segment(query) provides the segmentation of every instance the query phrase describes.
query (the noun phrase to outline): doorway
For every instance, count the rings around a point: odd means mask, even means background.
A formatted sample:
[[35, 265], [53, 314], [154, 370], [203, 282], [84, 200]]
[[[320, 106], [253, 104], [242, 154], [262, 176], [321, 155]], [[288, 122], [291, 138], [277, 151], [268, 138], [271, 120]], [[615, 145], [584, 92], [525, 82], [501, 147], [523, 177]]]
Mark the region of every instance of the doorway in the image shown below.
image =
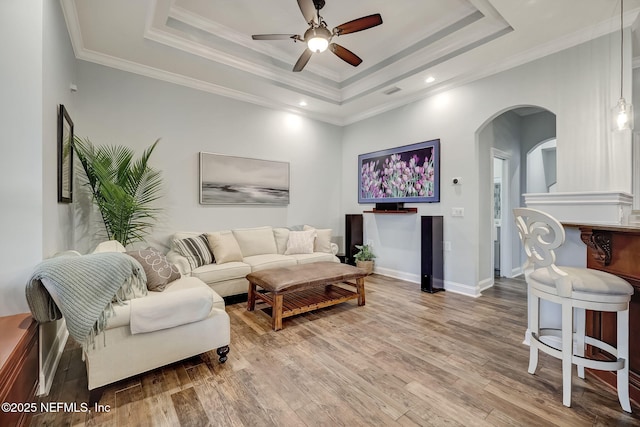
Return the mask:
[[509, 179], [509, 162], [510, 156], [508, 153], [492, 148], [492, 180], [493, 214], [492, 218], [493, 224], [493, 247], [492, 264], [494, 268], [494, 277], [511, 277], [511, 263], [510, 230], [508, 219], [508, 215], [510, 203], [509, 196], [510, 192]]

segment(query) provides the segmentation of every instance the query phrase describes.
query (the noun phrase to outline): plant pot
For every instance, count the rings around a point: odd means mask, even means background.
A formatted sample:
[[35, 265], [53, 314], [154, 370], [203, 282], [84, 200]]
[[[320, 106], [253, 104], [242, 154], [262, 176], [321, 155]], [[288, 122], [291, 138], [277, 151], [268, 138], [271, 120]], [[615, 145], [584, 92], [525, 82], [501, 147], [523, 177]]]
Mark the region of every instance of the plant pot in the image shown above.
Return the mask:
[[366, 271], [368, 275], [373, 274], [374, 260], [364, 261], [357, 260], [356, 263], [356, 267], [360, 268]]

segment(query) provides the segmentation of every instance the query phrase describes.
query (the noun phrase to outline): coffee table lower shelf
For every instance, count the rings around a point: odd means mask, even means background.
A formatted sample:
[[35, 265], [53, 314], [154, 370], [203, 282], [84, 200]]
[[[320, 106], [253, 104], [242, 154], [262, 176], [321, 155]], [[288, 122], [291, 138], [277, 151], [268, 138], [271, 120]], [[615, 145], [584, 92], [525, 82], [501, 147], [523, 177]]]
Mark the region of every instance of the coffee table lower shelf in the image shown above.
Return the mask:
[[[362, 299], [358, 293], [336, 285], [327, 285], [323, 286], [282, 293], [265, 292], [267, 293], [255, 292], [254, 294], [256, 299], [260, 299], [272, 307], [272, 325], [274, 330], [278, 330], [282, 328], [282, 319], [288, 317], [318, 309], [342, 303], [354, 299], [359, 299], [359, 305], [364, 305], [364, 301], [360, 303]], [[357, 288], [356, 284], [344, 282], [344, 284], [353, 286]], [[253, 311], [253, 306], [248, 308]]]

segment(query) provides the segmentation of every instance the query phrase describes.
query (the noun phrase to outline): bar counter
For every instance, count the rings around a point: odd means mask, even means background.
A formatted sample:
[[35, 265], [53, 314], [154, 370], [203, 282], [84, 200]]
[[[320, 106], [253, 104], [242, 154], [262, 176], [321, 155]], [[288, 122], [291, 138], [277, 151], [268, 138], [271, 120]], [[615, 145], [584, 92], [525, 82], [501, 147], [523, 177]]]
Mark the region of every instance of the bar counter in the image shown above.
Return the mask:
[[[629, 339], [630, 397], [636, 404], [640, 404], [640, 226], [563, 223], [564, 227], [578, 228], [580, 232], [580, 237], [587, 247], [586, 267], [611, 273], [625, 279], [633, 286], [635, 291], [630, 303], [629, 318]], [[613, 345], [616, 345], [616, 313], [587, 311], [587, 335], [595, 337]], [[591, 373], [615, 387], [616, 379], [615, 373], [603, 371], [592, 370]], [[612, 360], [613, 357], [588, 346], [587, 355], [594, 358]]]

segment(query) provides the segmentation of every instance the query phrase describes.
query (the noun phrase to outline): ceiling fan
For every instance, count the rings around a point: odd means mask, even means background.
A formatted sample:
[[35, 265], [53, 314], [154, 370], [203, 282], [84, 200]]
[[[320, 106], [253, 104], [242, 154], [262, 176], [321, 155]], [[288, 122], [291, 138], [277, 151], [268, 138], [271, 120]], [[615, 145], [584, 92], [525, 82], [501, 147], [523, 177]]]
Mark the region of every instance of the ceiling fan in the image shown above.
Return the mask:
[[299, 72], [304, 68], [313, 54], [323, 52], [328, 48], [341, 59], [353, 66], [358, 66], [363, 60], [340, 44], [330, 42], [335, 37], [364, 30], [382, 24], [381, 14], [375, 14], [359, 18], [342, 24], [336, 27], [331, 31], [327, 28], [327, 24], [320, 15], [320, 10], [325, 6], [325, 0], [296, 0], [305, 20], [310, 25], [303, 36], [292, 34], [271, 34], [253, 35], [252, 40], [284, 40], [291, 39], [295, 42], [302, 42], [307, 43], [307, 47], [294, 65], [293, 72]]

